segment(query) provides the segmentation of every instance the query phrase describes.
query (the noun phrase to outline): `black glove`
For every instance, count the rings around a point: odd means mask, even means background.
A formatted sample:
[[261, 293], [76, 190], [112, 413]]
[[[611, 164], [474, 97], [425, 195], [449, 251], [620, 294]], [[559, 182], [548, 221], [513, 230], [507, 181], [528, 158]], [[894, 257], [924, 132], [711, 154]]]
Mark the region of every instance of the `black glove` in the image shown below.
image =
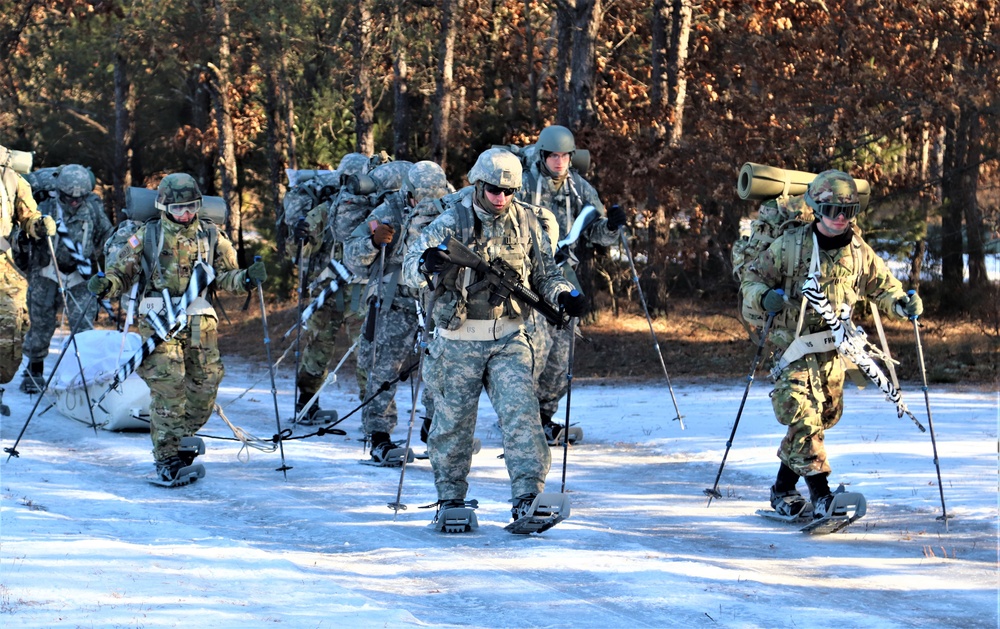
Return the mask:
[[784, 309], [786, 303], [784, 299], [784, 291], [781, 289], [771, 289], [764, 294], [761, 300], [761, 305], [766, 312], [771, 313], [777, 313]]
[[301, 217], [297, 222], [293, 230], [293, 234], [296, 241], [300, 241], [304, 243], [309, 241], [311, 237], [310, 229], [305, 217]]
[[619, 205], [615, 204], [608, 210], [607, 217], [607, 226], [610, 231], [615, 231], [626, 224], [627, 220], [627, 216], [625, 211]]
[[246, 280], [249, 282], [258, 282], [263, 283], [267, 278], [266, 268], [264, 263], [258, 259], [246, 269]]
[[567, 315], [571, 317], [580, 317], [586, 313], [586, 300], [583, 294], [576, 290], [571, 291], [565, 291], [560, 293], [557, 298], [558, 303], [563, 307]]
[[112, 281], [102, 274], [98, 274], [91, 277], [88, 281], [87, 286], [89, 291], [100, 298], [103, 298], [110, 290], [112, 286]]
[[917, 295], [915, 291], [910, 291], [907, 296], [902, 297], [895, 302], [895, 307], [896, 313], [900, 316], [912, 319], [919, 317], [923, 312], [923, 308], [922, 299]]
[[447, 250], [436, 247], [430, 247], [425, 250], [421, 258], [421, 263], [426, 271], [431, 274], [439, 273], [450, 265], [452, 261]]

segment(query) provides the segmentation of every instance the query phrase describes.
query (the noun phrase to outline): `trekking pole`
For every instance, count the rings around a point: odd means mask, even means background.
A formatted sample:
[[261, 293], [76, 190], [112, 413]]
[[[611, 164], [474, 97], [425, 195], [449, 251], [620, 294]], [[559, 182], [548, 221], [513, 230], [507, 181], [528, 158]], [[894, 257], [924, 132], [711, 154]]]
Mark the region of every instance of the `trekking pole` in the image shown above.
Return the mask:
[[344, 363], [357, 347], [360, 341], [356, 340], [348, 349], [330, 374], [326, 378], [322, 384], [308, 401], [304, 404], [299, 412], [293, 419], [293, 423], [298, 423], [308, 414], [308, 410], [318, 399], [321, 393], [326, 386], [336, 381], [337, 374]]
[[369, 316], [374, 316], [373, 321], [366, 322], [366, 334], [371, 346], [371, 360], [369, 372], [370, 376], [373, 374], [376, 365], [377, 343], [377, 333], [379, 329], [380, 318], [383, 296], [382, 296], [385, 261], [386, 244], [380, 244], [378, 283], [375, 290], [375, 300], [372, 308], [369, 312]]
[[569, 442], [572, 383], [573, 377], [573, 367], [575, 352], [576, 322], [578, 318], [574, 317], [570, 319], [570, 336], [571, 338], [569, 350], [567, 377], [566, 408], [566, 412], [565, 423], [563, 431], [563, 453], [564, 455], [562, 468], [561, 493], [565, 493]]
[[[275, 437], [278, 443], [282, 465], [275, 471], [282, 471], [285, 479], [287, 480], [287, 470], [293, 469], [286, 465], [283, 448], [282, 435], [282, 430], [280, 422], [280, 415], [278, 407], [274, 367], [272, 360], [269, 335], [266, 315], [266, 311], [261, 280], [256, 280], [256, 288], [259, 294], [259, 300], [263, 329], [266, 357], [269, 368], [271, 387], [271, 391], [274, 407], [277, 429]], [[262, 258], [259, 256], [255, 256], [254, 261], [259, 262]]]
[[[947, 533], [949, 516], [946, 510], [939, 460], [929, 398], [927, 376], [919, 328], [918, 317], [915, 315], [910, 317], [913, 324], [919, 366], [922, 379], [922, 387], [927, 413], [928, 426], [932, 442], [933, 458], [936, 469], [937, 479], [943, 514], [935, 519], [944, 521]], [[913, 295], [915, 291], [910, 290], [908, 294]]]
[[[54, 365], [50, 374], [46, 380], [22, 428], [17, 437], [13, 446], [2, 449], [9, 455], [5, 461], [8, 461], [13, 457], [19, 457], [19, 453], [16, 449], [35, 413], [56, 372], [70, 345], [70, 343], [66, 341]], [[86, 309], [78, 313], [77, 325], [82, 319], [86, 313]], [[93, 418], [93, 414], [91, 409], [91, 415], [96, 435], [96, 422]], [[71, 335], [73, 328], [76, 326], [71, 326]]]
[[403, 457], [395, 502], [388, 503], [388, 508], [393, 509], [394, 513], [393, 521], [395, 521], [399, 510], [406, 510], [406, 505], [401, 502], [401, 498], [407, 463], [409, 459], [409, 453], [420, 390], [422, 383], [422, 373], [423, 357], [427, 344], [425, 340], [425, 323], [419, 298], [417, 298], [418, 335], [414, 349], [418, 352], [416, 373], [412, 382], [411, 410], [408, 425], [407, 436], [404, 448], [406, 453]]
[[684, 424], [670, 380], [662, 353], [654, 330], [653, 325], [640, 283], [634, 260], [627, 241], [627, 237], [624, 229], [620, 229], [620, 238], [630, 264], [633, 280], [637, 288], [641, 304], [645, 314], [652, 338], [653, 344], [656, 350], [667, 384], [671, 399], [676, 411], [677, 415], [674, 419], [680, 422], [681, 430], [685, 429]]
[[[76, 331], [75, 326], [71, 325], [69, 342], [73, 343], [74, 351], [78, 366], [83, 390], [95, 435], [97, 435], [97, 426], [93, 411], [92, 402], [90, 397], [81, 357], [76, 339]], [[64, 312], [69, 308], [69, 300], [59, 268], [52, 237], [50, 234], [46, 239], [63, 304]], [[78, 314], [77, 325], [78, 327], [84, 318]], [[87, 309], [81, 310], [84, 314]], [[96, 301], [96, 296], [92, 296]], [[88, 309], [90, 300], [88, 300]]]
[[[305, 239], [299, 239], [296, 259], [299, 266], [299, 280], [297, 290], [297, 310], [298, 320], [301, 320], [303, 309], [303, 296], [306, 277], [306, 266], [303, 262], [302, 257]], [[295, 387], [293, 403], [293, 407], [298, 398], [299, 392], [299, 373], [301, 366], [301, 339], [302, 325], [297, 328], [294, 345], [295, 365]]]
[[[713, 498], [723, 498], [717, 488], [740, 421], [750, 389], [755, 377], [755, 373], [763, 353], [772, 323], [777, 313], [768, 313], [752, 363], [743, 395], [730, 436], [726, 444], [725, 452], [712, 488], [703, 491], [709, 497], [706, 508], [710, 506]], [[782, 288], [775, 291], [784, 294]]]

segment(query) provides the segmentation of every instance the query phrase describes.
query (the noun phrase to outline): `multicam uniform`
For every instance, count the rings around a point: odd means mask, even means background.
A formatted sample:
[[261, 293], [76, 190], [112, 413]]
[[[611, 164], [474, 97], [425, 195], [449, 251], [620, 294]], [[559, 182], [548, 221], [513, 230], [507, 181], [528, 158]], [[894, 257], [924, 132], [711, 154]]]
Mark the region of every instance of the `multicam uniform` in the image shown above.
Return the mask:
[[29, 324], [26, 296], [28, 285], [26, 280], [14, 265], [11, 259], [9, 239], [15, 223], [32, 237], [37, 237], [42, 215], [38, 212], [29, 183], [10, 167], [11, 153], [6, 147], [0, 146], [0, 384], [6, 384], [12, 380], [22, 360], [22, 343]]
[[[182, 437], [194, 435], [209, 419], [224, 371], [217, 340], [217, 315], [203, 295], [187, 308], [188, 325], [174, 337], [158, 345], [153, 353], [142, 362], [137, 371], [151, 390], [150, 427], [154, 458], [160, 462], [176, 454]], [[143, 313], [150, 308], [166, 321], [162, 298], [164, 288], [176, 304], [186, 289], [198, 260], [215, 270], [215, 283], [220, 289], [235, 293], [245, 293], [247, 289], [246, 272], [238, 267], [236, 253], [230, 241], [209, 221], [195, 220], [186, 226], [164, 219], [145, 223], [128, 241], [127, 246], [107, 268], [106, 275], [111, 282], [110, 296], [115, 297], [128, 290], [142, 275], [142, 262], [147, 230], [159, 228], [162, 233], [162, 243], [157, 262], [149, 278], [145, 278], [147, 296], [139, 305], [140, 321], [139, 332], [145, 340], [154, 333]], [[212, 252], [212, 231], [216, 232], [217, 241]]]
[[[489, 288], [470, 293], [468, 287], [480, 279], [468, 269], [453, 266], [440, 273], [432, 316], [436, 331], [424, 368], [425, 380], [435, 400], [434, 421], [428, 439], [428, 450], [440, 502], [466, 498], [479, 396], [484, 387], [499, 417], [512, 497], [541, 493], [551, 460], [548, 446], [538, 419], [538, 403], [533, 391], [533, 354], [522, 323], [528, 307], [512, 299], [495, 308], [488, 303]], [[445, 211], [431, 223], [409, 250], [404, 261], [404, 281], [413, 287], [426, 284], [419, 265], [423, 250], [438, 246], [451, 236], [463, 241], [463, 225], [475, 224], [469, 246], [487, 261], [502, 257], [526, 279], [543, 298], [554, 304], [559, 294], [573, 289], [555, 264], [538, 225], [526, 208], [513, 200], [502, 214], [496, 215], [473, 202], [476, 187], [470, 186], [446, 198]], [[480, 340], [482, 333], [469, 333], [470, 326], [488, 333], [490, 339]]]
[[[414, 180], [412, 185], [419, 193], [412, 198], [419, 203], [413, 208], [407, 201], [407, 183], [401, 191], [389, 194], [383, 203], [370, 214], [368, 219], [357, 227], [345, 244], [345, 259], [352, 271], [359, 275], [368, 274], [370, 291], [383, 290], [380, 319], [373, 344], [363, 337], [358, 356], [370, 356], [371, 344], [376, 348], [374, 369], [368, 380], [376, 384], [393, 381], [413, 352], [418, 323], [416, 302], [421, 291], [402, 283], [402, 266], [406, 253], [425, 227], [439, 214], [442, 206], [436, 200], [449, 192], [443, 171], [437, 177], [426, 176], [426, 181]], [[398, 383], [392, 383], [388, 389], [376, 395], [363, 411], [363, 427], [366, 434], [378, 432], [391, 433], [397, 423], [397, 412], [394, 397]], [[382, 281], [378, 278], [380, 251], [373, 245], [369, 223], [391, 225], [395, 232], [392, 242], [388, 244]], [[426, 395], [424, 401], [428, 416], [433, 414], [433, 404]], [[410, 170], [410, 175], [423, 172], [423, 162]], [[440, 167], [430, 164], [439, 172]]]
[[[619, 231], [609, 229], [604, 206], [594, 188], [575, 170], [569, 170], [565, 178], [558, 181], [544, 173], [541, 154], [523, 174], [523, 184], [517, 198], [552, 211], [558, 226], [558, 235], [553, 245], [568, 235], [574, 221], [584, 207], [592, 204], [603, 217], [590, 224], [581, 235], [582, 241], [607, 246], [613, 245], [619, 238]], [[568, 385], [567, 374], [571, 338], [569, 327], [561, 330], [547, 323], [538, 326], [535, 343], [536, 359], [544, 365], [539, 376], [537, 392], [542, 418], [551, 418], [557, 411], [560, 399], [565, 395]], [[579, 288], [579, 282], [571, 265], [568, 261], [563, 267], [565, 277]]]
[[[61, 203], [60, 197], [51, 197], [37, 206], [40, 212], [56, 219], [59, 232], [53, 237], [58, 268], [54, 267], [47, 243], [39, 242], [32, 244], [30, 257], [28, 300], [31, 328], [25, 339], [24, 351], [30, 362], [42, 362], [48, 354], [50, 342], [54, 332], [59, 308], [64, 307], [68, 321], [74, 332], [90, 330], [99, 305], [87, 289], [86, 281], [98, 269], [94, 264], [113, 229], [105, 213], [101, 199], [95, 193], [89, 193], [76, 209]], [[61, 276], [69, 303], [62, 304], [57, 273]]]
[[[834, 307], [843, 304], [853, 305], [863, 298], [871, 299], [884, 312], [899, 317], [893, 306], [905, 293], [902, 286], [868, 244], [851, 231], [839, 237], [824, 239], [821, 234], [814, 240], [815, 227], [815, 223], [790, 229], [777, 238], [758, 259], [748, 264], [741, 287], [746, 303], [759, 304], [764, 294], [773, 288], [784, 288], [789, 305], [775, 317], [770, 334], [771, 341], [783, 352], [795, 341], [802, 301], [801, 287], [818, 261], [821, 289]], [[824, 431], [838, 423], [843, 411], [844, 364], [830, 337], [830, 351], [806, 354], [792, 361], [780, 373], [771, 396], [775, 417], [789, 430], [779, 446], [778, 457], [793, 471], [803, 477], [831, 473], [824, 446]], [[819, 315], [808, 305], [803, 312], [801, 335], [829, 332]]]

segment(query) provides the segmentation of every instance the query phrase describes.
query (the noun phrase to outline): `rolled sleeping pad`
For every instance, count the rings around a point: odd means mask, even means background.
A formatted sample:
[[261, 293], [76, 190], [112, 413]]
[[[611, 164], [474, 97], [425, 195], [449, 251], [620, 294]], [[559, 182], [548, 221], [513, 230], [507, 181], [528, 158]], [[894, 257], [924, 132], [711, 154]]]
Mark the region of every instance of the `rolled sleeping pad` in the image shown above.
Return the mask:
[[[154, 206], [158, 194], [157, 190], [137, 187], [129, 187], [126, 192], [126, 206], [123, 210], [129, 219], [140, 222], [144, 222], [152, 218], [157, 218], [161, 212]], [[199, 213], [199, 218], [211, 221], [217, 225], [226, 226], [227, 210], [225, 202], [221, 197], [211, 196], [202, 196], [202, 207]]]
[[[761, 201], [783, 196], [795, 196], [805, 194], [809, 184], [816, 177], [815, 173], [785, 169], [747, 162], [740, 168], [737, 184], [737, 193], [741, 199]], [[862, 212], [866, 209], [870, 201], [871, 191], [870, 184], [865, 180], [855, 178]]]
[[33, 153], [31, 152], [10, 149], [10, 167], [16, 172], [22, 175], [25, 175], [31, 172], [33, 160]]

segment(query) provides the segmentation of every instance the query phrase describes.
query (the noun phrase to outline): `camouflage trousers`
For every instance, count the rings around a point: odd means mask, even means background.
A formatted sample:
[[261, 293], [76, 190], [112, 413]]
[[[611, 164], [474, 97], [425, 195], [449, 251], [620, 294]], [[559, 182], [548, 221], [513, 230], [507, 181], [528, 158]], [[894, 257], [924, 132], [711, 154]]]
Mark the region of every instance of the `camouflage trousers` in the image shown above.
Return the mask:
[[520, 331], [496, 341], [464, 341], [436, 338], [430, 344], [424, 367], [425, 380], [434, 400], [434, 417], [427, 444], [439, 500], [465, 499], [468, 489], [467, 477], [471, 468], [473, 441], [480, 395], [484, 387], [499, 419], [504, 449], [504, 459], [511, 482], [512, 498], [529, 493], [541, 493], [551, 462], [551, 455], [540, 424], [537, 399], [533, 393], [533, 355], [526, 335]]
[[539, 327], [545, 330], [549, 338], [547, 354], [540, 354], [539, 362], [544, 361], [544, 365], [538, 378], [537, 393], [541, 414], [550, 417], [554, 416], [558, 409], [560, 400], [565, 396], [569, 385], [568, 380], [570, 344], [572, 340], [571, 331], [568, 327], [564, 329], [558, 329], [554, 326], [544, 321]]
[[[386, 307], [379, 317], [380, 321], [376, 327], [374, 343], [370, 342], [362, 335], [358, 355], [359, 367], [370, 370], [367, 380], [374, 398], [363, 408], [362, 423], [364, 432], [369, 435], [375, 432], [391, 433], [397, 424], [398, 414], [394, 397], [397, 389], [399, 373], [408, 361], [415, 358], [414, 347], [418, 324], [416, 309], [412, 300], [397, 294], [390, 307]], [[373, 370], [371, 352], [375, 348], [375, 361]], [[368, 325], [367, 315], [362, 330]], [[385, 390], [379, 390], [385, 385]]]
[[300, 345], [302, 349], [297, 375], [300, 398], [308, 399], [320, 389], [328, 374], [328, 369], [334, 355], [336, 336], [342, 326], [357, 319], [354, 312], [346, 308], [341, 302], [338, 294], [336, 299], [328, 299], [321, 308], [317, 309], [310, 318], [305, 329], [301, 331]]
[[[219, 386], [224, 374], [218, 344], [216, 319], [206, 316], [193, 316], [189, 322], [188, 327], [172, 339], [163, 342], [137, 367], [137, 372], [150, 388], [151, 397], [150, 412], [150, 430], [154, 459], [159, 461], [176, 454], [182, 437], [193, 435], [206, 424], [211, 415]], [[144, 339], [151, 335], [151, 328], [143, 322], [140, 326], [140, 332]]]
[[64, 308], [68, 324], [74, 333], [92, 329], [98, 308], [98, 302], [89, 291], [85, 283], [80, 283], [66, 289], [68, 305], [64, 306], [58, 283], [50, 279], [36, 275], [31, 277], [28, 289], [28, 307], [31, 325], [24, 342], [24, 353], [30, 361], [44, 361], [48, 354], [51, 340], [57, 325], [59, 309]]
[[838, 423], [843, 413], [843, 393], [845, 373], [840, 355], [836, 351], [808, 355], [791, 363], [780, 375], [771, 394], [772, 405], [778, 421], [789, 428], [777, 451], [778, 458], [801, 477], [830, 472], [824, 442], [824, 432]]
[[24, 337], [29, 328], [29, 317], [26, 303], [28, 287], [27, 281], [9, 261], [7, 255], [3, 253], [0, 257], [0, 384], [6, 384], [12, 380], [20, 367]]

